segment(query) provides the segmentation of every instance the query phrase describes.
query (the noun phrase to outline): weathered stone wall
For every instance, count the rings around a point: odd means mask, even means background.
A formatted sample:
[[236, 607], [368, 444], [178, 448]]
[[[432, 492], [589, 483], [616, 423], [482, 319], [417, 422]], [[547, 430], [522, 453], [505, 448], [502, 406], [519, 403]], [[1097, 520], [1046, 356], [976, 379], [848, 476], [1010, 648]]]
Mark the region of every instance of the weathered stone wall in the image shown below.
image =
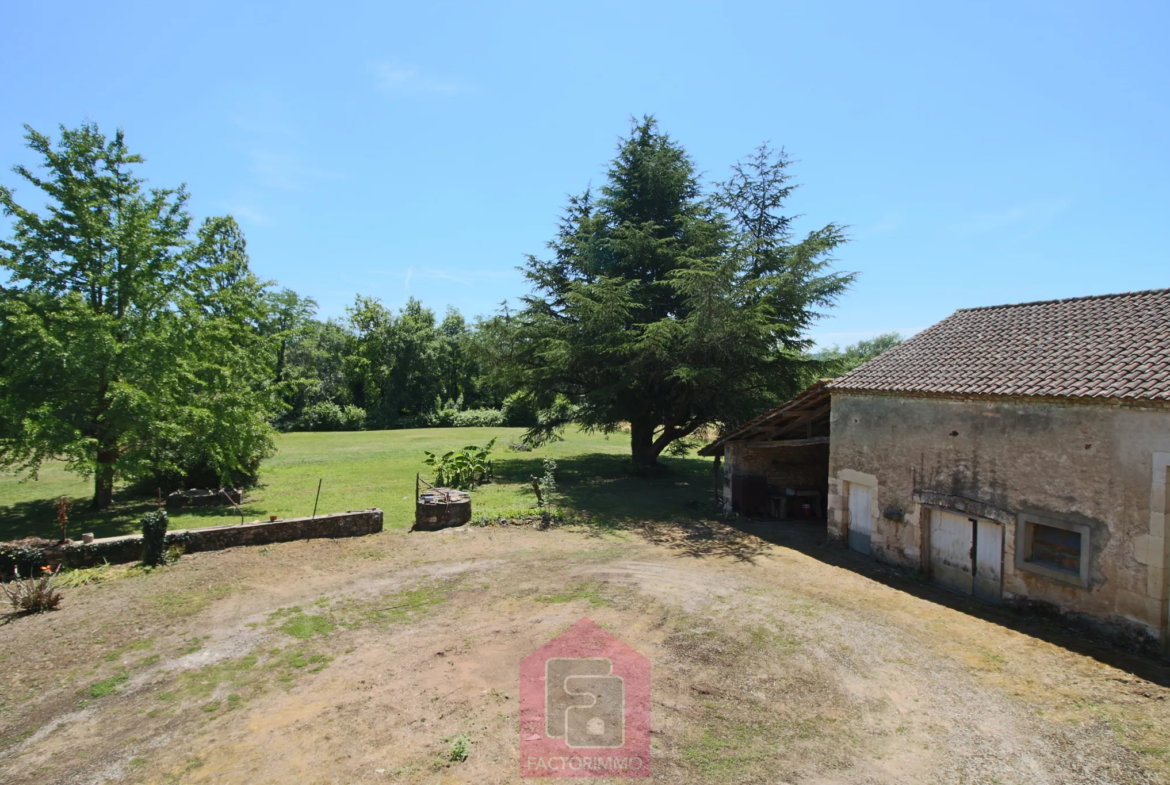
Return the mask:
[[[876, 486], [875, 519], [872, 547], [876, 558], [911, 568], [929, 570], [924, 505], [936, 505], [1005, 524], [1003, 587], [1005, 600], [1047, 604], [1066, 613], [1085, 614], [1105, 622], [1166, 640], [1167, 581], [1166, 512], [1167, 463], [1170, 459], [1170, 410], [981, 399], [949, 399], [837, 393], [833, 395], [831, 424], [829, 537], [843, 542], [848, 530], [847, 482]], [[1089, 532], [1090, 570], [1087, 586], [1079, 586], [1015, 568], [1017, 516], [1021, 513], [1042, 515], [1085, 526]], [[901, 522], [884, 516], [893, 507], [905, 513]]]
[[243, 545], [256, 545], [315, 538], [332, 538], [361, 536], [383, 531], [383, 512], [378, 509], [367, 510], [321, 515], [314, 518], [295, 518], [241, 525], [202, 528], [187, 531], [187, 549], [192, 552], [214, 550]]
[[824, 495], [827, 491], [827, 469], [829, 457], [829, 445], [808, 445], [797, 447], [755, 447], [751, 441], [731, 441], [725, 446], [723, 505], [725, 512], [732, 512], [732, 477], [736, 474], [762, 475], [766, 477], [768, 484], [782, 488], [819, 488]]
[[[247, 545], [257, 545], [313, 538], [332, 538], [360, 536], [380, 532], [383, 528], [383, 512], [377, 509], [322, 515], [312, 518], [295, 518], [244, 524], [171, 531], [167, 532], [167, 545], [183, 545], [188, 552], [208, 551]], [[72, 544], [46, 551], [45, 558], [50, 565], [63, 564], [70, 567], [85, 567], [98, 565], [106, 561], [112, 564], [138, 561], [142, 554], [142, 539], [139, 534], [118, 537], [97, 539], [92, 544]]]

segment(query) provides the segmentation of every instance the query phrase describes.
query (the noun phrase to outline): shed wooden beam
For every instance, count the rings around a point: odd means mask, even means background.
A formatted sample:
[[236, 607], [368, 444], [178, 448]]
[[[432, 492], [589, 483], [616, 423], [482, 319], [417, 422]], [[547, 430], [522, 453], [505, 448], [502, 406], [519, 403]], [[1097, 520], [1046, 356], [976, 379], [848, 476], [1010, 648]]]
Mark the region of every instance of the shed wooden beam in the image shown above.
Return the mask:
[[745, 446], [750, 449], [761, 448], [788, 447], [796, 447], [826, 444], [830, 443], [830, 436], [819, 436], [808, 438], [745, 442]]

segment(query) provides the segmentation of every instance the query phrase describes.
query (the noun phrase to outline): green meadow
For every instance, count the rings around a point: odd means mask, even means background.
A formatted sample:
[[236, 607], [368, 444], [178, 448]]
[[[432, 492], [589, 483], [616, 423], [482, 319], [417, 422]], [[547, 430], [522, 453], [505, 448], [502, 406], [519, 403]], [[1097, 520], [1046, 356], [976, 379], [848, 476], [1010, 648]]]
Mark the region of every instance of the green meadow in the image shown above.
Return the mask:
[[[413, 521], [413, 499], [416, 473], [432, 480], [432, 470], [423, 464], [424, 450], [440, 453], [467, 445], [483, 446], [493, 437], [498, 438], [493, 454], [496, 481], [472, 491], [474, 514], [503, 514], [536, 506], [529, 477], [543, 475], [542, 460], [548, 458], [558, 463], [558, 487], [552, 503], [567, 513], [584, 515], [604, 525], [640, 519], [661, 520], [695, 516], [712, 493], [711, 460], [692, 457], [662, 459], [667, 470], [652, 476], [630, 476], [628, 436], [620, 433], [609, 436], [570, 431], [564, 440], [525, 453], [507, 450], [509, 441], [519, 441], [523, 428], [436, 428], [409, 430], [280, 434], [276, 440], [276, 454], [263, 463], [258, 485], [245, 493], [243, 521], [266, 520], [271, 514], [282, 518], [311, 515], [319, 481], [321, 486], [318, 514], [377, 507], [386, 512], [385, 528], [409, 528]], [[101, 537], [138, 532], [140, 516], [154, 507], [154, 495], [135, 495], [125, 488], [117, 490], [114, 507], [98, 514], [90, 511], [93, 483], [67, 471], [63, 463], [44, 465], [35, 481], [10, 474], [0, 475], [0, 541], [32, 536], [59, 538], [54, 503], [63, 494], [73, 502], [68, 536], [76, 540], [85, 531]], [[229, 506], [173, 513], [170, 528], [180, 529], [239, 523], [242, 516]]]

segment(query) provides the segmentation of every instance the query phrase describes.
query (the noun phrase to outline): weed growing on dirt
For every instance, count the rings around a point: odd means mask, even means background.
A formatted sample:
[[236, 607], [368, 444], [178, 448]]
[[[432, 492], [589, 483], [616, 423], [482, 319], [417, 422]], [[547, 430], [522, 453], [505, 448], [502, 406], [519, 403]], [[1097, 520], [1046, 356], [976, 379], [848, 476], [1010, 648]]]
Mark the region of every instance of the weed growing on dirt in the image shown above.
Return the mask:
[[200, 651], [203, 645], [203, 639], [210, 636], [204, 636], [204, 638], [194, 637], [185, 641], [181, 654], [184, 656]]
[[206, 589], [166, 592], [153, 597], [149, 601], [162, 611], [172, 616], [181, 617], [193, 615], [207, 607], [210, 603], [225, 598], [237, 588], [232, 584], [209, 585]]
[[88, 693], [91, 698], [101, 698], [118, 692], [117, 687], [129, 679], [129, 674], [124, 672], [109, 678], [90, 685]]
[[[319, 672], [335, 658], [319, 653], [308, 654], [302, 650], [295, 650], [282, 653], [269, 667], [281, 667], [287, 669], [302, 669], [314, 666], [307, 672], [314, 673]], [[289, 681], [292, 677], [292, 673], [283, 673], [281, 679], [283, 681]]]
[[448, 759], [452, 762], [462, 762], [468, 760], [470, 739], [466, 734], [460, 734], [450, 740], [450, 747], [448, 755]]
[[302, 639], [310, 639], [317, 635], [326, 636], [334, 630], [335, 624], [324, 616], [298, 613], [289, 618], [279, 627], [282, 631], [295, 638]]
[[136, 641], [126, 645], [107, 654], [104, 658], [106, 662], [113, 662], [118, 661], [126, 654], [131, 652], [144, 651], [153, 648], [153, 639], [143, 639], [145, 640]]
[[558, 593], [534, 597], [535, 601], [544, 603], [559, 604], [580, 600], [587, 600], [592, 607], [611, 605], [610, 601], [601, 595], [601, 588], [598, 584], [582, 583]]
[[159, 694], [159, 699], [172, 703], [188, 702], [200, 705], [203, 711], [211, 713], [226, 705], [228, 710], [237, 708], [246, 700], [262, 693], [274, 683], [286, 688], [292, 685], [300, 673], [319, 673], [335, 659], [323, 653], [302, 648], [284, 649], [278, 647], [263, 652], [217, 663], [180, 674], [172, 690]]
[[410, 623], [420, 620], [426, 616], [432, 607], [447, 601], [439, 586], [427, 586], [415, 589], [405, 590], [384, 596], [376, 600], [339, 608], [337, 610], [340, 626], [352, 628], [367, 624]]
[[205, 700], [211, 697], [221, 684], [250, 686], [258, 680], [253, 671], [260, 659], [254, 655], [249, 655], [242, 658], [209, 665], [194, 671], [189, 671], [181, 674], [174, 697], [187, 697], [197, 700]]

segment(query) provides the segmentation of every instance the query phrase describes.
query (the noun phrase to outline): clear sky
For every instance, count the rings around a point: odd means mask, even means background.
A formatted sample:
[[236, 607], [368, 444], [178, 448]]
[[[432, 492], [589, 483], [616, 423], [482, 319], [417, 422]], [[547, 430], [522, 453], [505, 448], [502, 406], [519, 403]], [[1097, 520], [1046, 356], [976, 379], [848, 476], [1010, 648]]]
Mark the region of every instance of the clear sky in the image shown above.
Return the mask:
[[319, 301], [322, 316], [340, 316], [358, 292], [397, 306], [413, 295], [440, 313], [451, 304], [470, 318], [526, 291], [517, 267], [526, 253], [542, 253], [567, 195], [599, 180], [633, 114], [654, 113], [712, 180], [765, 139], [788, 150], [799, 189], [790, 206], [805, 229], [832, 221], [850, 225], [852, 240], [839, 254], [839, 269], [860, 272], [858, 283], [813, 333], [822, 344], [845, 343], [891, 329], [912, 333], [963, 307], [1170, 286], [1166, 250], [1170, 245], [1170, 5], [1164, 2], [842, 3], [629, 2], [185, 3], [5, 3], [0, 6], [0, 182], [18, 185], [8, 166], [31, 160], [22, 138], [24, 122], [44, 131], [92, 119], [108, 133], [121, 125], [153, 185], [188, 184], [194, 215], [234, 213], [247, 234], [254, 270]]

